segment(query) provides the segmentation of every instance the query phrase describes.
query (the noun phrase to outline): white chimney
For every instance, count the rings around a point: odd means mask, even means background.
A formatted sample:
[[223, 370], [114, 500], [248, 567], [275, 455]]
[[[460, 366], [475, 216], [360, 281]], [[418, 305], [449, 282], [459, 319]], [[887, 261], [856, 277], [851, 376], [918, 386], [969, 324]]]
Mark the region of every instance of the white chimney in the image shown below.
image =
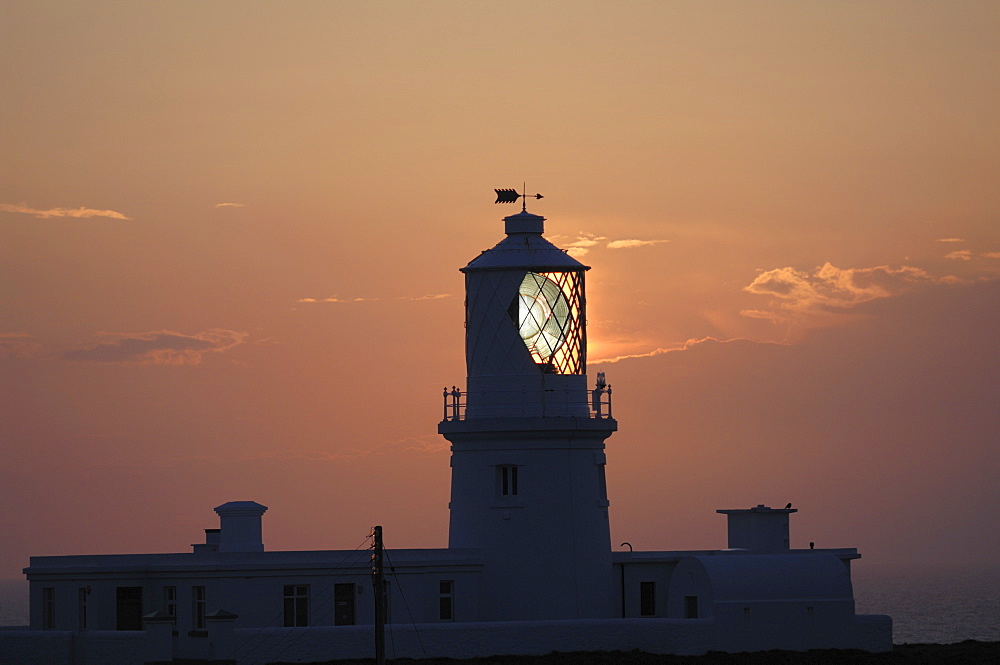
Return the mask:
[[261, 517], [267, 511], [267, 507], [252, 501], [233, 501], [214, 508], [215, 512], [220, 516], [220, 527], [218, 552], [263, 552]]
[[789, 526], [789, 514], [798, 511], [790, 505], [782, 509], [776, 509], [760, 504], [750, 509], [735, 509], [719, 510], [715, 512], [728, 515], [728, 548], [735, 549], [777, 551], [790, 549]]

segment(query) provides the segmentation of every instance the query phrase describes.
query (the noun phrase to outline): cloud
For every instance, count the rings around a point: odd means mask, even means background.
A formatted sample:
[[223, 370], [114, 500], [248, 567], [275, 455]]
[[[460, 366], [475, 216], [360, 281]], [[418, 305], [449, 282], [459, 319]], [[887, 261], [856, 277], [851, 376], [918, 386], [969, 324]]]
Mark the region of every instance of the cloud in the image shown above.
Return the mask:
[[341, 298], [337, 296], [329, 296], [331, 297], [317, 299], [315, 298], [302, 298], [295, 301], [298, 303], [345, 303], [368, 302], [377, 301], [381, 298]]
[[601, 240], [602, 241], [607, 239], [603, 237], [586, 236], [582, 236], [567, 244], [567, 247], [574, 248], [589, 248], [600, 244]]
[[[1000, 522], [1000, 502], [996, 502], [997, 434], [1000, 429], [1000, 362], [995, 335], [1000, 326], [1000, 280], [956, 285], [924, 285], [895, 297], [879, 299], [860, 306], [868, 314], [850, 326], [808, 331], [795, 345], [698, 343], [684, 353], [669, 353], [605, 368], [616, 391], [614, 408], [620, 423], [628, 423], [628, 432], [614, 450], [616, 477], [630, 479], [615, 488], [616, 528], [622, 534], [642, 531], [656, 537], [649, 520], [664, 525], [686, 520], [691, 511], [690, 528], [705, 530], [683, 543], [684, 529], [677, 529], [645, 549], [702, 548], [707, 537], [724, 540], [725, 527], [705, 524], [705, 516], [726, 505], [755, 505], [754, 497], [773, 497], [771, 505], [793, 501], [809, 514], [823, 513], [824, 543], [864, 544], [865, 555], [884, 562], [908, 556], [933, 560], [936, 552], [947, 551], [952, 559], [994, 561], [1000, 530], [981, 527]], [[814, 527], [801, 525], [792, 534], [794, 547], [807, 545]], [[675, 515], [649, 517], [648, 506], [682, 505]], [[664, 467], [679, 470], [671, 487], [657, 481]], [[948, 522], [949, 515], [967, 508], [976, 519]], [[931, 516], [950, 524], [948, 529], [922, 529]]]
[[952, 243], [965, 242], [964, 238], [951, 237], [947, 238], [936, 239], [935, 242]]
[[966, 261], [972, 261], [972, 254], [971, 250], [964, 249], [962, 250], [956, 250], [946, 254], [944, 258], [948, 259]]
[[213, 329], [192, 335], [187, 335], [170, 331], [139, 333], [100, 333], [105, 336], [114, 338], [110, 341], [66, 351], [62, 357], [70, 361], [172, 365], [199, 365], [206, 354], [226, 351], [242, 343], [247, 338], [247, 333], [221, 329]]
[[[343, 298], [335, 295], [325, 298], [301, 298], [295, 301], [298, 303], [347, 303], [372, 302], [384, 300], [383, 298], [363, 298], [359, 297], [353, 298]], [[427, 294], [420, 296], [398, 296], [393, 300], [414, 301], [438, 300], [452, 297], [452, 294], [445, 293], [441, 294]]]
[[417, 301], [432, 300], [436, 300], [448, 298], [452, 297], [452, 294], [445, 293], [443, 294], [429, 294], [421, 296], [415, 297], [398, 297], [399, 300]]
[[605, 237], [600, 237], [587, 233], [583, 233], [575, 238], [564, 242], [561, 241], [562, 236], [553, 236], [553, 240], [560, 240], [559, 244], [566, 249], [567, 254], [576, 258], [582, 257], [588, 254], [591, 248], [598, 245], [603, 241], [608, 239]]
[[986, 258], [995, 259], [1000, 259], [1000, 252], [984, 252], [980, 255]]
[[808, 316], [816, 317], [849, 310], [860, 304], [901, 294], [916, 285], [954, 281], [954, 278], [936, 278], [923, 269], [907, 266], [892, 268], [885, 266], [856, 269], [842, 269], [827, 263], [810, 273], [786, 267], [762, 272], [743, 290], [753, 294], [771, 296], [770, 309], [745, 309], [740, 314], [752, 318], [768, 319], [776, 322], [795, 320], [802, 322]]
[[32, 357], [40, 354], [42, 347], [29, 333], [19, 331], [17, 332], [0, 332], [0, 358], [7, 357]]
[[609, 241], [606, 245], [608, 249], [620, 249], [654, 245], [669, 242], [669, 240], [649, 240], [627, 239]]
[[227, 202], [215, 204], [214, 208], [223, 208], [228, 207], [239, 208], [246, 207], [246, 204], [241, 203]]
[[[669, 240], [660, 239], [654, 240], [624, 239], [613, 240], [603, 236], [598, 236], [588, 233], [582, 233], [574, 239], [558, 243], [564, 247], [569, 255], [579, 258], [588, 254], [591, 249], [602, 246], [607, 249], [625, 249], [659, 244], [669, 242]], [[558, 240], [559, 236], [552, 237]]]
[[710, 343], [725, 344], [735, 342], [746, 342], [762, 344], [780, 344], [776, 342], [758, 342], [743, 338], [735, 338], [722, 340], [709, 336], [699, 339], [689, 339], [682, 344], [678, 344], [670, 347], [660, 347], [644, 353], [621, 355], [612, 358], [608, 358], [593, 360], [588, 360], [588, 365], [611, 364], [628, 359], [653, 357], [669, 353], [688, 350], [703, 343]]
[[0, 211], [16, 213], [29, 214], [41, 219], [57, 217], [84, 218], [101, 217], [123, 220], [129, 220], [130, 218], [116, 211], [85, 208], [53, 208], [45, 210], [31, 208], [23, 204], [0, 204]]

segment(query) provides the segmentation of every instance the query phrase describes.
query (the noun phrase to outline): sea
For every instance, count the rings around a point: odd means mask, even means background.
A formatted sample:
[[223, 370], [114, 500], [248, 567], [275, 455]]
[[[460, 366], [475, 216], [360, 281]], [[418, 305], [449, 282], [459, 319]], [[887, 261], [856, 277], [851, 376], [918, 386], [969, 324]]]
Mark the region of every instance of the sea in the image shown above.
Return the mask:
[[[893, 619], [894, 644], [949, 644], [969, 640], [1000, 642], [1000, 563], [993, 566], [928, 565], [903, 568], [886, 565], [869, 565], [856, 562], [852, 573], [857, 613], [862, 614], [889, 614]], [[0, 580], [0, 626], [28, 626], [28, 586], [25, 580]]]
[[1000, 642], [1000, 561], [993, 565], [950, 565], [946, 564], [901, 566], [860, 562], [852, 563], [852, 578], [857, 614], [887, 614], [893, 618], [893, 644], [949, 644], [969, 640]]

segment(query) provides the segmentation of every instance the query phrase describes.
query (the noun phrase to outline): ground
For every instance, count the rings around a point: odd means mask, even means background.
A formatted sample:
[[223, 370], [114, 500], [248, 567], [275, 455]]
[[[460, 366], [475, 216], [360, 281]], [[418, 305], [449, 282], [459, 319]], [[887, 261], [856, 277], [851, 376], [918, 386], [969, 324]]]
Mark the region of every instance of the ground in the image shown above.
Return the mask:
[[[806, 652], [773, 651], [733, 654], [714, 652], [700, 656], [684, 656], [656, 655], [639, 652], [554, 653], [546, 656], [499, 656], [462, 660], [438, 658], [416, 660], [406, 659], [386, 659], [394, 665], [856, 665], [880, 664], [895, 665], [936, 665], [944, 663], [951, 665], [978, 665], [982, 663], [1000, 663], [1000, 642], [981, 642], [969, 640], [954, 644], [910, 644], [896, 645], [891, 652], [873, 653], [854, 650], [814, 650]], [[375, 659], [336, 660], [317, 665], [371, 665]], [[288, 665], [283, 663], [275, 663], [271, 665]]]

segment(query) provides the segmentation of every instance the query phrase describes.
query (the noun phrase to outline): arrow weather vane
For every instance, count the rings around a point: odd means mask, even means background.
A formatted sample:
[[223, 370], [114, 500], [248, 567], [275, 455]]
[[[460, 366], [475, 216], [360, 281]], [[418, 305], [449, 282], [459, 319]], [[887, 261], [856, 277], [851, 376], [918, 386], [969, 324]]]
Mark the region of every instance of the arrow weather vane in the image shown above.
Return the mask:
[[496, 189], [494, 190], [497, 196], [495, 204], [508, 203], [516, 202], [520, 198], [525, 199], [522, 203], [522, 211], [526, 211], [526, 198], [532, 197], [530, 198], [540, 199], [545, 198], [540, 194], [531, 195], [525, 194], [519, 194], [514, 188], [507, 188], [503, 189]]

